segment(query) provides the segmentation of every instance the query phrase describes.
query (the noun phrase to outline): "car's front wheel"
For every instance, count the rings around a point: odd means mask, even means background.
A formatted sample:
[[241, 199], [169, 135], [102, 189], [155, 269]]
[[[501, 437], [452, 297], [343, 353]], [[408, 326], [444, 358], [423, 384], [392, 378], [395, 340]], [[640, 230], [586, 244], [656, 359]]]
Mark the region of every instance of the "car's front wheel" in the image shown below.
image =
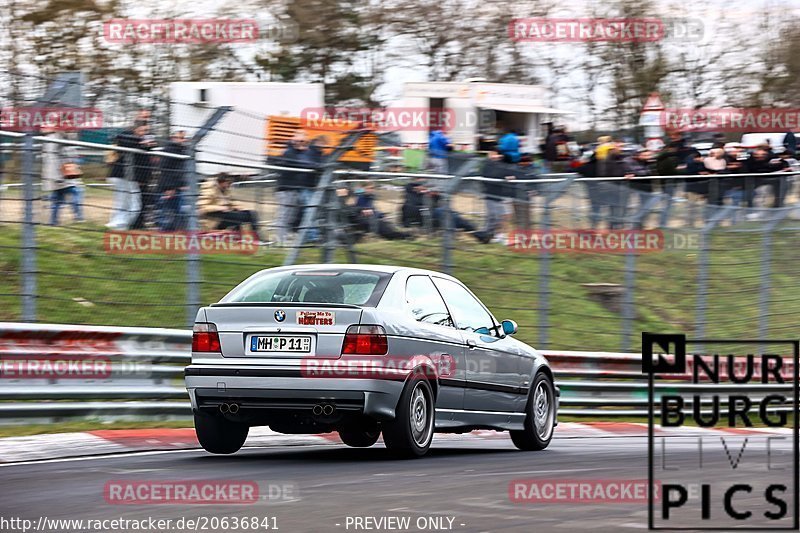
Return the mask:
[[248, 436], [249, 426], [228, 420], [220, 416], [196, 411], [194, 415], [195, 430], [199, 443], [206, 451], [216, 454], [232, 454], [240, 449]]
[[435, 405], [433, 391], [427, 378], [420, 374], [414, 374], [406, 384], [397, 407], [395, 419], [383, 424], [383, 437], [387, 448], [398, 456], [407, 457], [421, 457], [428, 452], [433, 437], [435, 421]]
[[526, 416], [523, 430], [511, 430], [510, 434], [512, 441], [518, 449], [528, 451], [543, 450], [549, 445], [553, 435], [556, 412], [555, 389], [553, 382], [545, 373], [541, 372], [536, 375], [533, 383], [526, 407]]

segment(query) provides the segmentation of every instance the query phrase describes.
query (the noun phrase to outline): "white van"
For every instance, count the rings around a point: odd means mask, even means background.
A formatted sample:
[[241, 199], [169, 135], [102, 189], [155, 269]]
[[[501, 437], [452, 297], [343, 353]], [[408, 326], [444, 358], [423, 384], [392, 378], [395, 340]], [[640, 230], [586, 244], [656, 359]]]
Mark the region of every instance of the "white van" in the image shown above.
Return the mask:
[[773, 152], [779, 153], [784, 151], [785, 148], [784, 143], [786, 132], [779, 132], [775, 133], [746, 133], [742, 135], [741, 144], [742, 148], [749, 150], [768, 142], [772, 148]]

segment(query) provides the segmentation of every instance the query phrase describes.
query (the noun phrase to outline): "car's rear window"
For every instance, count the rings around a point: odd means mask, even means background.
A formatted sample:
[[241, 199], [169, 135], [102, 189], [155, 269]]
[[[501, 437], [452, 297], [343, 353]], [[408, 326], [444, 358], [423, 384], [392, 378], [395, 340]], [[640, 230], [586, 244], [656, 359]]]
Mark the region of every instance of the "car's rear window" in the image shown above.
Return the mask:
[[366, 305], [375, 305], [380, 297], [390, 275], [379, 272], [352, 270], [337, 270], [308, 270], [265, 272], [242, 283], [222, 299], [220, 303], [254, 302], [297, 302]]

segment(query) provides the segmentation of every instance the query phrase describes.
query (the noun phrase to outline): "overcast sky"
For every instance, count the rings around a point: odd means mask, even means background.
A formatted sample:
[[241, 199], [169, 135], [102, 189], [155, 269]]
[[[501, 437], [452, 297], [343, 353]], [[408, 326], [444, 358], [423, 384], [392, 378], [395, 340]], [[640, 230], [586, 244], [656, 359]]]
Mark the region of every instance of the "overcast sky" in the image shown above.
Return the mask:
[[[704, 41], [714, 47], [728, 46], [732, 39], [757, 39], [759, 34], [753, 31], [760, 11], [765, 9], [783, 14], [785, 18], [800, 20], [800, 0], [696, 0], [691, 11], [686, 10], [687, 2], [679, 0], [664, 0], [656, 4], [658, 12], [653, 16], [672, 17], [685, 17], [704, 27]], [[256, 3], [250, 0], [174, 0], [166, 3], [160, 0], [142, 0], [136, 4], [129, 16], [136, 18], [208, 18], [215, 15], [236, 18], [256, 18], [262, 26], [269, 24], [272, 14], [262, 8], [255, 7]], [[427, 81], [425, 69], [413, 66], [413, 54], [408, 54], [411, 59], [405, 65], [389, 68], [385, 74], [386, 82], [379, 90], [378, 99], [386, 103], [399, 99], [404, 81]], [[580, 127], [586, 121], [587, 113], [576, 100], [575, 95], [566, 92], [554, 95], [551, 105], [573, 112], [569, 121], [574, 126]], [[561, 58], [566, 62], [579, 51], [578, 45], [566, 43], [527, 43], [523, 46], [536, 47], [550, 57]], [[550, 16], [567, 18], [584, 16], [591, 0], [559, 0], [559, 9]], [[723, 35], [714, 28], [723, 11], [728, 21], [741, 26], [742, 31], [734, 35]], [[265, 45], [242, 45], [239, 54], [244, 58], [250, 58]], [[669, 41], [676, 50], [694, 45], [681, 41]], [[508, 18], [525, 17], [526, 13], [512, 13]], [[752, 61], [754, 57], [746, 57], [741, 61]], [[546, 86], [552, 80], [544, 80]], [[569, 80], [576, 83], [582, 80]], [[430, 6], [435, 9], [435, 2]]]

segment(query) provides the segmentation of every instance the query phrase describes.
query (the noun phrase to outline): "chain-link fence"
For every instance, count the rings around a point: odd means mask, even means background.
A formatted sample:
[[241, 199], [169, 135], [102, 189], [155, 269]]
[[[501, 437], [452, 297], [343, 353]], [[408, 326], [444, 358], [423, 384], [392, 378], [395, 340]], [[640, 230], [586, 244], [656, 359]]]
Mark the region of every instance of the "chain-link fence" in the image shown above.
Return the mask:
[[154, 118], [146, 117], [92, 143], [75, 134], [3, 132], [0, 177], [0, 270], [0, 320], [177, 327], [191, 323], [198, 306], [217, 300], [242, 279], [261, 269], [284, 264], [318, 262], [390, 263], [445, 271], [459, 277], [500, 317], [519, 322], [521, 339], [544, 349], [638, 350], [638, 332], [674, 330], [700, 337], [795, 337], [798, 276], [796, 197], [793, 172], [715, 176], [649, 176], [645, 178], [586, 178], [574, 173], [552, 174], [534, 165], [510, 165], [469, 154], [450, 154], [445, 173], [409, 172], [402, 147], [376, 147], [365, 165], [346, 161], [368, 132], [293, 138], [290, 151], [285, 140], [268, 159], [265, 135], [245, 132], [267, 131], [266, 117], [233, 108], [213, 109], [171, 102], [173, 121], [166, 127], [149, 127]]

